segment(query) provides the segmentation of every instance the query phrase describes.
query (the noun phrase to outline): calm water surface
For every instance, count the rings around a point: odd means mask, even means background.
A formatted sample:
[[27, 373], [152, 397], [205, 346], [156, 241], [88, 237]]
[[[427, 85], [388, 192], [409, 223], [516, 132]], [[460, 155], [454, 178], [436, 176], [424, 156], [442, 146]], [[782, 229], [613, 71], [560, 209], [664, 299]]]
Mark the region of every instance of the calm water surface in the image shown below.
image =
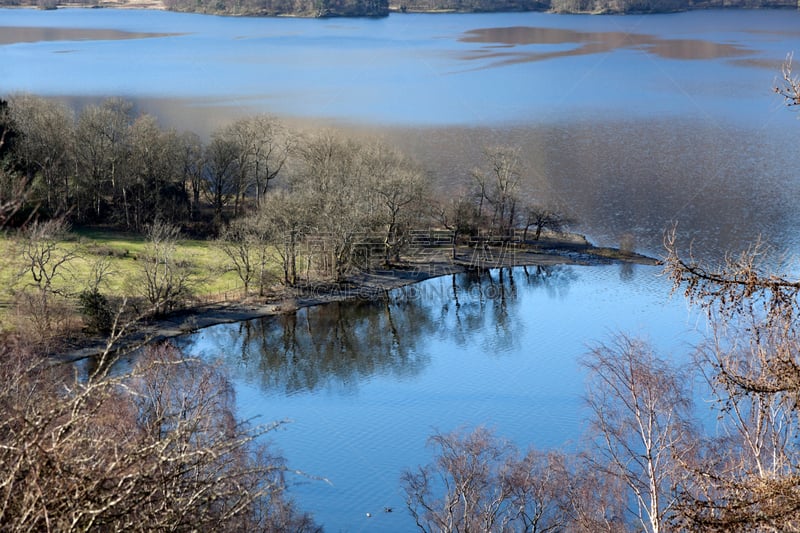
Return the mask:
[[[663, 355], [685, 360], [701, 326], [680, 297], [669, 299], [667, 281], [658, 276], [659, 268], [607, 266], [496, 270], [483, 274], [447, 276], [392, 292], [387, 300], [376, 302], [359, 301], [304, 309], [290, 315], [205, 329], [180, 341], [189, 352], [222, 362], [233, 372], [241, 415], [263, 421], [286, 418], [294, 421], [273, 437], [293, 465], [331, 482], [303, 481], [292, 490], [304, 508], [310, 509], [332, 531], [410, 531], [414, 523], [406, 514], [399, 479], [403, 470], [430, 459], [424, 442], [432, 432], [485, 425], [524, 448], [528, 446], [570, 448], [580, 437], [585, 413], [581, 399], [584, 380], [577, 361], [593, 345], [620, 331], [651, 340]], [[391, 515], [381, 512], [386, 505], [397, 509]]]
[[[710, 119], [768, 116], [777, 106], [775, 101], [757, 97], [767, 95], [781, 60], [800, 43], [800, 13], [793, 11], [710, 11], [673, 15], [590, 17], [532, 13], [464, 15], [399, 15], [381, 19], [332, 20], [231, 18], [147, 11], [77, 10], [42, 12], [27, 10], [0, 10], [0, 42], [8, 42], [25, 27], [32, 36], [1, 48], [3, 91], [23, 90], [53, 95], [122, 95], [157, 98], [192, 98], [234, 106], [256, 107], [283, 114], [383, 124], [470, 125], [561, 121], [567, 116], [697, 114]], [[123, 31], [130, 37], [148, 32], [166, 35], [120, 40]], [[59, 32], [86, 30], [83, 40]], [[95, 36], [98, 30], [115, 30], [116, 36]]]
[[[168, 125], [206, 133], [236, 117], [255, 112], [271, 112], [291, 121], [345, 127], [354, 135], [385, 138], [421, 160], [440, 188], [463, 188], [485, 145], [508, 144], [521, 147], [531, 197], [560, 205], [579, 218], [577, 228], [601, 244], [616, 244], [626, 232], [635, 236], [640, 250], [659, 255], [663, 229], [677, 220], [682, 239], [706, 259], [719, 259], [726, 251], [742, 249], [760, 236], [790, 261], [800, 251], [796, 138], [800, 124], [771, 91], [786, 53], [800, 49], [800, 13], [793, 11], [705, 11], [672, 15], [589, 17], [539, 14], [411, 15], [352, 20], [240, 19], [156, 12], [70, 9], [54, 11], [0, 10], [0, 95], [20, 90], [63, 98], [76, 106], [110, 95], [129, 97]], [[619, 331], [651, 339], [661, 353], [683, 360], [698, 336], [698, 320], [653, 268], [608, 266], [497, 271], [478, 277], [444, 277], [393, 293], [387, 301], [334, 304], [271, 319], [210, 328], [180, 340], [191, 353], [222, 360], [234, 374], [241, 414], [265, 422], [286, 418], [294, 421], [273, 437], [293, 466], [331, 481], [298, 480], [294, 495], [331, 531], [408, 531], [412, 528], [397, 481], [403, 469], [428, 461], [425, 439], [434, 431], [484, 424], [522, 446], [571, 447], [581, 436], [583, 378], [577, 361], [587, 348]]]
[[383, 137], [402, 146], [425, 165], [441, 188], [466, 184], [484, 146], [499, 143], [520, 146], [526, 161], [527, 193], [537, 200], [560, 205], [579, 219], [576, 228], [600, 244], [617, 244], [623, 234], [634, 234], [642, 251], [660, 255], [662, 230], [678, 221], [686, 243], [694, 239], [697, 251], [713, 259], [742, 248], [760, 236], [783, 254], [794, 256], [799, 248], [796, 171], [800, 163], [794, 140], [800, 124], [772, 91], [785, 56], [800, 48], [800, 12], [790, 10], [714, 11], [642, 16], [562, 16], [538, 13], [455, 15], [397, 15], [382, 19], [331, 20], [230, 18], [161, 12], [67, 9], [49, 12], [0, 9], [0, 94], [22, 91], [63, 97], [77, 106], [102, 96], [119, 95], [135, 99], [140, 109], [157, 114], [165, 124], [206, 133], [236, 117], [255, 112], [272, 112], [288, 119], [349, 127], [354, 134]]

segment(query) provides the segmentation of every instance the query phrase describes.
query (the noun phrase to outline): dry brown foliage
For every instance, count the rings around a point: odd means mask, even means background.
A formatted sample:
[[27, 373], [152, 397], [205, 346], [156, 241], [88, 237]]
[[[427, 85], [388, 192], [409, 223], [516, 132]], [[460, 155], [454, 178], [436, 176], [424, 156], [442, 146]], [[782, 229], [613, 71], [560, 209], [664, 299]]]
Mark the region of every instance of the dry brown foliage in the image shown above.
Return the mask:
[[308, 516], [298, 513], [285, 495], [284, 463], [256, 440], [275, 426], [252, 428], [235, 419], [230, 385], [218, 370], [199, 361], [183, 359], [177, 350], [167, 345], [148, 348], [131, 370], [112, 375], [103, 360], [84, 378], [77, 377], [70, 367], [54, 364], [13, 343], [4, 345], [0, 392], [0, 528], [4, 531], [154, 531], [159, 530], [244, 531], [305, 531], [317, 529]]
[[700, 305], [709, 315], [712, 334], [697, 356], [697, 364], [709, 385], [719, 413], [719, 434], [703, 441], [695, 457], [683, 465], [690, 477], [683, 486], [675, 520], [676, 527], [708, 531], [800, 531], [800, 448], [800, 413], [798, 393], [800, 389], [800, 337], [797, 330], [799, 282], [790, 276], [776, 274], [767, 267], [765, 248], [757, 243], [737, 257], [729, 257], [718, 268], [710, 268], [692, 259], [684, 260], [678, 255], [674, 231], [667, 239], [668, 254], [665, 271], [674, 281], [676, 290], [682, 290], [690, 301]]

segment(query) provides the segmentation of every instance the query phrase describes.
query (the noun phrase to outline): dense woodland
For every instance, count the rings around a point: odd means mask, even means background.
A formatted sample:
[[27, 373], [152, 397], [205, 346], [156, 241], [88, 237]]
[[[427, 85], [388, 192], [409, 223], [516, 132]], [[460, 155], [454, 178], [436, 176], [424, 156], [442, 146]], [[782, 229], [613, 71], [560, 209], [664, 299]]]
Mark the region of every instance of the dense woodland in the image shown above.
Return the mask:
[[[383, 17], [392, 12], [491, 12], [546, 11], [561, 13], [659, 13], [714, 8], [798, 8], [798, 2], [793, 0], [467, 0], [163, 0], [164, 8], [176, 11], [215, 14], [255, 16], [351, 17]], [[66, 5], [87, 6], [123, 6], [130, 2], [126, 0], [0, 0], [0, 6], [36, 6], [47, 10]]]

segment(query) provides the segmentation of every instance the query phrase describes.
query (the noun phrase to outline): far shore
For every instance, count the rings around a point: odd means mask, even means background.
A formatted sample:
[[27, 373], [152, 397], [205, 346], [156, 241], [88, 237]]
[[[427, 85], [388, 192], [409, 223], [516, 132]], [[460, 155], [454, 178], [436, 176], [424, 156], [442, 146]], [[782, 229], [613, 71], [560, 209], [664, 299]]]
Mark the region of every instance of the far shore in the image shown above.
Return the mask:
[[[377, 15], [381, 17], [393, 14], [399, 15], [408, 14], [474, 14], [497, 13], [542, 13], [572, 15], [614, 15], [633, 14], [640, 15], [677, 13], [696, 10], [719, 9], [797, 9], [793, 4], [774, 2], [761, 5], [747, 5], [743, 1], [742, 5], [720, 4], [715, 5], [711, 2], [701, 2], [694, 5], [686, 5], [678, 8], [674, 6], [626, 11], [619, 11], [611, 9], [607, 6], [588, 9], [515, 9], [480, 10], [451, 8], [402, 8], [390, 5], [386, 15]], [[8, 5], [0, 5], [0, 8], [20, 8], [48, 10], [78, 8], [107, 8], [127, 10], [147, 10], [170, 11], [163, 0], [97, 0], [92, 4], [83, 4], [68, 2], [58, 2], [51, 7], [41, 8], [37, 2]], [[282, 13], [272, 14], [250, 13], [231, 13], [212, 11], [175, 10], [174, 12], [241, 17], [306, 18], [318, 18], [314, 15], [306, 13]], [[375, 15], [333, 14], [321, 18], [352, 18], [371, 17]]]
[[[372, 300], [383, 297], [386, 292], [433, 278], [481, 269], [567, 265], [590, 266], [626, 263], [653, 266], [661, 264], [659, 260], [643, 255], [612, 248], [595, 247], [581, 236], [568, 235], [561, 238], [544, 238], [525, 248], [506, 249], [498, 247], [487, 247], [479, 250], [466, 246], [457, 247], [455, 260], [450, 247], [432, 248], [429, 252], [390, 267], [355, 273], [341, 284], [321, 283], [281, 289], [263, 297], [252, 295], [239, 301], [211, 304], [177, 310], [163, 317], [137, 322], [128, 332], [115, 341], [112, 350], [121, 351], [133, 350], [149, 343], [160, 342], [219, 324], [238, 322], [290, 313], [302, 308], [337, 302], [360, 300]], [[58, 354], [58, 360], [73, 362], [99, 355], [108, 349], [108, 338], [96, 336], [86, 338]]]

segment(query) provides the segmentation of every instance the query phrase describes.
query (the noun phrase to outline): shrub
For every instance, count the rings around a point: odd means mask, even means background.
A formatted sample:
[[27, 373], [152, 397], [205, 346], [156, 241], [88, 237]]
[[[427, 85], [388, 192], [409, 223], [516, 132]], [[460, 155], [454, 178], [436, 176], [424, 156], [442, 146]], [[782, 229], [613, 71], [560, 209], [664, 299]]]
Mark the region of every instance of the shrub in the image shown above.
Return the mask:
[[104, 333], [110, 332], [113, 324], [113, 315], [107, 298], [96, 289], [92, 290], [83, 290], [78, 297], [80, 310], [83, 317], [86, 329], [93, 332]]

